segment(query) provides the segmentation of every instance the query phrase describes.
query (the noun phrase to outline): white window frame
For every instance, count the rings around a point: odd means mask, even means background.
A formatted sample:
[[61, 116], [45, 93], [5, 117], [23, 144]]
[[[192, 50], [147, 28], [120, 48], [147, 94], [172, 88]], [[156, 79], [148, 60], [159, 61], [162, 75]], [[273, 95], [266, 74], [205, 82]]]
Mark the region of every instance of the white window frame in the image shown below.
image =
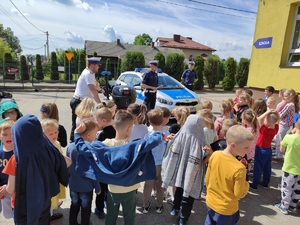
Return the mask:
[[[299, 44], [299, 48], [297, 49], [292, 49], [293, 42], [295, 33], [296, 23], [298, 21], [300, 21], [300, 14], [298, 14], [298, 11], [300, 11], [300, 5], [297, 5], [295, 12], [294, 20], [293, 25], [293, 29], [290, 41], [289, 51], [287, 61], [287, 66], [300, 66], [300, 61], [298, 62], [291, 62], [292, 57], [296, 55], [299, 56], [300, 56], [300, 42]], [[299, 33], [299, 39], [300, 37], [300, 31]]]

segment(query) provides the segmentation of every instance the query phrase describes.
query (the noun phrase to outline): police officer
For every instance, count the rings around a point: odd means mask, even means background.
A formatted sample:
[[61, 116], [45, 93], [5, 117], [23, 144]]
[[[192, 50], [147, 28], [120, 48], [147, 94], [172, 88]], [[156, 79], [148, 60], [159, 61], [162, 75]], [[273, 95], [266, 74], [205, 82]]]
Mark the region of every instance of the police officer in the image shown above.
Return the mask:
[[158, 76], [156, 72], [158, 63], [158, 61], [150, 61], [149, 63], [150, 69], [151, 70], [143, 74], [143, 78], [141, 83], [141, 87], [145, 89], [144, 92], [144, 102], [143, 102], [147, 107], [148, 111], [155, 108], [156, 97], [156, 93], [158, 88], [162, 87], [162, 85], [160, 86], [158, 86]]
[[100, 61], [101, 58], [95, 57], [91, 57], [93, 58], [88, 58], [88, 67], [83, 70], [77, 82], [75, 92], [70, 102], [70, 106], [72, 110], [72, 126], [70, 138], [70, 142], [74, 142], [74, 131], [76, 127], [76, 117], [75, 110], [78, 105], [79, 105], [83, 98], [89, 97], [94, 99], [97, 103], [101, 103], [101, 101], [98, 94], [98, 91], [102, 92], [103, 91], [99, 84], [96, 80], [95, 78], [95, 74], [98, 70], [99, 69]]
[[197, 82], [198, 78], [196, 71], [194, 69], [194, 61], [189, 61], [188, 64], [188, 69], [185, 70], [182, 75], [181, 79], [186, 87], [191, 90], [193, 91], [194, 89], [194, 83]]

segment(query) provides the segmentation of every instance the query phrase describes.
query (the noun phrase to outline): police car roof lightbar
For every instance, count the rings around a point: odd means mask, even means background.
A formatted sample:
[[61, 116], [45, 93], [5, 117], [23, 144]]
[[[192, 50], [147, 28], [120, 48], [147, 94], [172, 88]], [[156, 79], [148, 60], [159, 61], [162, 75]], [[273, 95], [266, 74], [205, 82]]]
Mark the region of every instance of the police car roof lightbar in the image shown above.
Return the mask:
[[105, 76], [106, 75], [111, 75], [111, 72], [109, 71], [103, 71], [102, 70], [101, 75]]
[[[146, 72], [150, 70], [150, 68], [135, 68], [135, 70], [133, 71], [138, 72], [142, 72], [140, 73], [145, 72]], [[157, 68], [157, 70], [155, 70], [159, 73], [162, 73], [162, 69], [161, 68]]]

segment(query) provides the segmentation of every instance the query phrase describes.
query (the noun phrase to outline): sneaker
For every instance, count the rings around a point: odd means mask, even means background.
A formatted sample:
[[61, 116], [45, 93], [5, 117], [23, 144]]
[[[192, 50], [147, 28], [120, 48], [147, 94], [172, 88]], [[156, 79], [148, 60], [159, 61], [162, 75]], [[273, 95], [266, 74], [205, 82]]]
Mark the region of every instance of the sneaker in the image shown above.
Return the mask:
[[156, 207], [156, 213], [161, 214], [162, 212], [163, 206], [159, 207]]
[[166, 202], [169, 204], [174, 205], [173, 200], [173, 198], [171, 196], [167, 198]]
[[96, 207], [94, 212], [96, 216], [100, 219], [103, 219], [105, 217], [105, 213], [104, 212], [100, 212]]
[[297, 209], [298, 208], [289, 206], [288, 211], [289, 212], [293, 213], [297, 213]]
[[179, 210], [173, 209], [172, 210], [170, 213], [171, 216], [177, 216], [179, 214]]
[[276, 208], [284, 214], [287, 215], [288, 213], [287, 209], [280, 204], [282, 203], [279, 203], [274, 205], [275, 207]]
[[253, 183], [250, 183], [250, 188], [256, 191], [258, 188], [258, 187], [253, 184]]
[[151, 204], [150, 202], [148, 207], [143, 207], [143, 213], [146, 214], [149, 212], [151, 205]]
[[50, 221], [51, 223], [59, 220], [62, 219], [63, 215], [62, 213], [53, 213], [51, 217], [50, 216]]
[[262, 181], [261, 182], [260, 180], [259, 185], [266, 189], [268, 189], [268, 185], [264, 185]]

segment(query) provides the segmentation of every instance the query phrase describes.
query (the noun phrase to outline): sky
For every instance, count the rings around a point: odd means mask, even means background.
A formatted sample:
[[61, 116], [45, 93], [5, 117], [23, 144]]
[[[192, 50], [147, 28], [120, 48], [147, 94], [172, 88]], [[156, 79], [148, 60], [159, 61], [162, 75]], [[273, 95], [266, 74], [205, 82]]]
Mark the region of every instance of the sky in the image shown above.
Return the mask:
[[[256, 19], [256, 14], [259, 0], [134, 0], [111, 0], [107, 1], [97, 0], [7, 0], [0, 2], [0, 22], [5, 28], [10, 27], [19, 39], [23, 50], [22, 54], [45, 54], [46, 36], [45, 32], [49, 32], [49, 47], [50, 53], [58, 48], [65, 49], [70, 47], [83, 49], [85, 40], [114, 42], [119, 39], [123, 42], [132, 43], [136, 35], [148, 33], [155, 41], [157, 37], [173, 37], [173, 34], [179, 34], [186, 37], [192, 37], [193, 40], [217, 50], [215, 53], [223, 59], [233, 57], [238, 60], [242, 57], [250, 58]], [[245, 12], [207, 5], [207, 3], [219, 6], [247, 11]]]

